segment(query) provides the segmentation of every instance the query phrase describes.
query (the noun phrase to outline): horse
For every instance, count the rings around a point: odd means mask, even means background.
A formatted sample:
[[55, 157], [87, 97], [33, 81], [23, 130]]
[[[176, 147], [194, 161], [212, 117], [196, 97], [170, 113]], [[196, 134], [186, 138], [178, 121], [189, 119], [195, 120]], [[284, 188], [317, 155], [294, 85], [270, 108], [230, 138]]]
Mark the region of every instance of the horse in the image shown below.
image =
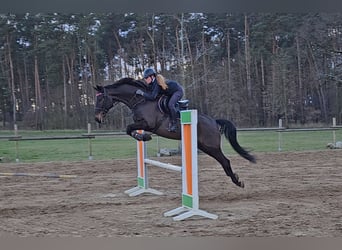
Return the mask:
[[[119, 102], [124, 104], [132, 111], [134, 123], [128, 125], [126, 129], [126, 134], [137, 140], [147, 141], [152, 139], [151, 134], [152, 133], [168, 139], [181, 140], [180, 122], [178, 118], [178, 128], [176, 132], [168, 132], [168, 125], [170, 120], [169, 115], [164, 113], [160, 108], [158, 100], [152, 101], [145, 100], [143, 96], [135, 94], [137, 90], [148, 91], [147, 86], [143, 80], [138, 80], [127, 77], [119, 80], [111, 84], [104, 86], [97, 85], [93, 87], [96, 91], [95, 112], [95, 120], [99, 123], [103, 123], [107, 113], [115, 104]], [[238, 144], [237, 137], [236, 127], [231, 121], [223, 119], [216, 119], [204, 114], [198, 113], [197, 135], [198, 141], [198, 149], [217, 160], [223, 168], [227, 176], [231, 178], [232, 182], [238, 186], [244, 189], [244, 182], [240, 180], [238, 174], [234, 173], [231, 167], [230, 161], [223, 153], [221, 147], [221, 135], [224, 134], [226, 138], [230, 143], [233, 148], [240, 156], [253, 163], [257, 163], [255, 157]], [[136, 130], [143, 130], [149, 132], [141, 134]]]

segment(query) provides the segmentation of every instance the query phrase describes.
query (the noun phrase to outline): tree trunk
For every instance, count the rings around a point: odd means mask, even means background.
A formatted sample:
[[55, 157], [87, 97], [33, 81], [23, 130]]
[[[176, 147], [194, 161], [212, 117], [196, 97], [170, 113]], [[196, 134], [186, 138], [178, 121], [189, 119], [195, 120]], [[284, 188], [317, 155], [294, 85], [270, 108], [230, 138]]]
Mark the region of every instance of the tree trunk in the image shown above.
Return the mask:
[[200, 99], [205, 101], [204, 102], [203, 109], [203, 113], [210, 113], [209, 108], [209, 96], [208, 85], [209, 85], [207, 60], [206, 55], [206, 48], [204, 32], [202, 32], [202, 57], [203, 75], [202, 74], [203, 81], [202, 79], [203, 85], [203, 96], [200, 96]]
[[[3, 110], [2, 115], [2, 120], [3, 126], [5, 129], [6, 125], [7, 119], [6, 113], [7, 115], [7, 107], [6, 103], [7, 101], [7, 97], [5, 91], [1, 91], [4, 89], [0, 89], [0, 97], [1, 109]], [[5, 76], [6, 74], [4, 73], [8, 70], [5, 69], [7, 68], [5, 64], [1, 59], [0, 61], [1, 71], [1, 75]]]
[[264, 125], [268, 126], [270, 125], [268, 119], [269, 108], [268, 97], [268, 92], [265, 79], [264, 62], [263, 56], [261, 56], [260, 61], [261, 80], [261, 92], [263, 116]]
[[314, 55], [313, 50], [310, 44], [308, 42], [308, 46], [311, 59], [312, 63], [312, 72], [315, 76], [315, 82], [316, 82], [315, 86], [317, 93], [319, 97], [320, 107], [320, 109], [322, 113], [322, 117], [326, 123], [327, 121], [328, 123], [327, 112], [327, 108], [325, 96], [325, 92], [323, 86], [322, 80], [320, 80], [319, 73], [319, 69]]
[[[189, 83], [188, 89], [191, 91], [190, 96], [193, 101], [193, 103], [197, 103], [198, 101], [197, 91], [198, 87], [197, 80], [195, 72], [195, 66], [194, 59], [192, 53], [189, 37], [188, 38], [187, 32], [185, 36], [186, 39], [188, 54], [190, 62], [191, 68], [191, 77]], [[188, 97], [187, 97], [185, 89], [184, 88], [185, 93], [184, 97], [190, 98]], [[185, 83], [186, 82], [182, 83], [185, 84]]]
[[232, 91], [231, 74], [231, 54], [230, 49], [231, 51], [230, 38], [230, 31], [228, 28], [227, 33], [227, 38], [226, 36], [227, 41], [226, 43], [227, 53], [227, 71], [226, 76], [227, 74], [227, 82], [228, 98], [226, 102], [226, 116], [229, 117], [232, 109], [232, 103], [233, 95]]
[[277, 68], [277, 60], [276, 60], [278, 52], [278, 47], [277, 42], [274, 38], [273, 40], [272, 47], [271, 70], [272, 74], [271, 79], [272, 88], [271, 86], [271, 119], [272, 121], [277, 123], [278, 125], [278, 119], [281, 118], [281, 110], [278, 109], [278, 107], [277, 100], [281, 97], [277, 96], [277, 88], [278, 90], [280, 84], [279, 83]]
[[146, 30], [147, 34], [151, 41], [152, 49], [152, 55], [148, 55], [150, 56], [152, 61], [150, 63], [154, 65], [155, 70], [157, 70], [157, 62], [156, 53], [155, 38], [155, 34], [154, 27], [155, 23], [154, 22], [155, 16], [156, 15], [152, 14], [152, 31], [151, 33], [148, 29]]
[[63, 115], [64, 115], [63, 122], [64, 129], [66, 129], [67, 125], [67, 78], [65, 60], [66, 62], [66, 57], [67, 56], [63, 55], [62, 60], [63, 79], [63, 112], [64, 110]]
[[252, 115], [252, 114], [256, 113], [252, 111], [256, 110], [252, 107], [253, 100], [252, 99], [251, 74], [250, 65], [251, 62], [250, 57], [249, 35], [249, 31], [248, 18], [246, 14], [245, 17], [245, 58], [246, 76], [247, 96], [247, 109], [249, 120], [250, 123], [253, 120]]
[[41, 130], [42, 130], [42, 125], [41, 100], [41, 96], [40, 83], [38, 65], [38, 58], [35, 54], [34, 59], [34, 73], [35, 91], [36, 110], [36, 129]]
[[10, 80], [9, 78], [11, 89], [12, 108], [13, 110], [13, 124], [16, 124], [16, 102], [17, 102], [15, 93], [14, 74], [13, 64], [11, 52], [10, 40], [10, 36], [11, 35], [7, 34], [6, 39], [7, 45], [8, 59], [10, 70]]
[[284, 113], [285, 124], [288, 125], [288, 101], [287, 103], [288, 97], [288, 91], [289, 91], [286, 85], [286, 67], [285, 65], [281, 65], [281, 84], [282, 102], [282, 110]]
[[29, 84], [27, 68], [26, 56], [24, 56], [24, 62], [23, 60], [24, 68], [24, 89], [21, 91], [24, 93], [25, 99], [25, 106], [24, 110], [26, 111], [30, 109], [31, 107], [31, 103], [29, 97], [30, 99], [29, 88]]
[[300, 46], [299, 43], [299, 38], [297, 34], [296, 39], [297, 58], [298, 80], [298, 95], [297, 99], [299, 103], [298, 104], [299, 106], [300, 116], [299, 120], [303, 123], [305, 122], [304, 105], [303, 100], [304, 99], [303, 92], [302, 75], [301, 60]]
[[251, 84], [250, 61], [249, 36], [249, 32], [248, 19], [246, 14], [245, 16], [245, 57], [246, 75], [246, 80], [248, 97], [250, 100], [252, 96]]
[[[124, 64], [124, 71], [126, 75], [126, 76], [130, 74], [129, 73], [126, 63], [125, 64], [126, 59], [123, 48], [122, 49], [121, 43], [118, 36], [116, 32], [113, 32], [114, 34], [115, 39], [119, 48], [119, 52], [118, 53], [120, 57], [120, 68], [121, 70], [121, 65]], [[120, 73], [119, 74], [120, 79], [122, 76], [122, 69]], [[122, 59], [123, 61], [123, 62], [121, 61]]]

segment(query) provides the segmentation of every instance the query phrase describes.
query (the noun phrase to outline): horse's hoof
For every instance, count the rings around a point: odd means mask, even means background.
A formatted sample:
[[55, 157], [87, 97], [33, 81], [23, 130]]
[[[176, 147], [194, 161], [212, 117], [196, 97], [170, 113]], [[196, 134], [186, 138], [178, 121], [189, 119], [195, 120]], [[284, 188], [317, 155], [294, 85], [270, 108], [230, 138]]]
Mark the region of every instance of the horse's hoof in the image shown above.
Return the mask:
[[244, 188], [244, 182], [243, 181], [239, 181], [239, 177], [238, 174], [235, 173], [234, 175], [236, 179], [236, 185], [242, 188]]
[[143, 134], [143, 141], [150, 141], [152, 138], [153, 137], [149, 134]]

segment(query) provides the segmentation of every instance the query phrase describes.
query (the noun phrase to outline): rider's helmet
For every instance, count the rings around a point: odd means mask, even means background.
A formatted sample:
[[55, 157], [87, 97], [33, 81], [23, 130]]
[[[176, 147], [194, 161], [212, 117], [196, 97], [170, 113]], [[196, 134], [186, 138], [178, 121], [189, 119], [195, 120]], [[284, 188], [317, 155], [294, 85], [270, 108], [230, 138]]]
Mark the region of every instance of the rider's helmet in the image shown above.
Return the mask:
[[155, 75], [156, 74], [155, 70], [151, 68], [147, 68], [144, 72], [143, 77], [146, 78], [152, 75]]

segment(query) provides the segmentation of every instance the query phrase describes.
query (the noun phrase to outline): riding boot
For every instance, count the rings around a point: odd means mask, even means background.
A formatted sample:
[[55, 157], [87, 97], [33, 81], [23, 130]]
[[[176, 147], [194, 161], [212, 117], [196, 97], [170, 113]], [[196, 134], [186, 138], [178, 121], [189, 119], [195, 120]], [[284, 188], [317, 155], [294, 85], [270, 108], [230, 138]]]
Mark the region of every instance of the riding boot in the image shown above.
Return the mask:
[[176, 132], [177, 128], [177, 125], [176, 121], [172, 120], [169, 124], [169, 128], [168, 131], [171, 132]]

